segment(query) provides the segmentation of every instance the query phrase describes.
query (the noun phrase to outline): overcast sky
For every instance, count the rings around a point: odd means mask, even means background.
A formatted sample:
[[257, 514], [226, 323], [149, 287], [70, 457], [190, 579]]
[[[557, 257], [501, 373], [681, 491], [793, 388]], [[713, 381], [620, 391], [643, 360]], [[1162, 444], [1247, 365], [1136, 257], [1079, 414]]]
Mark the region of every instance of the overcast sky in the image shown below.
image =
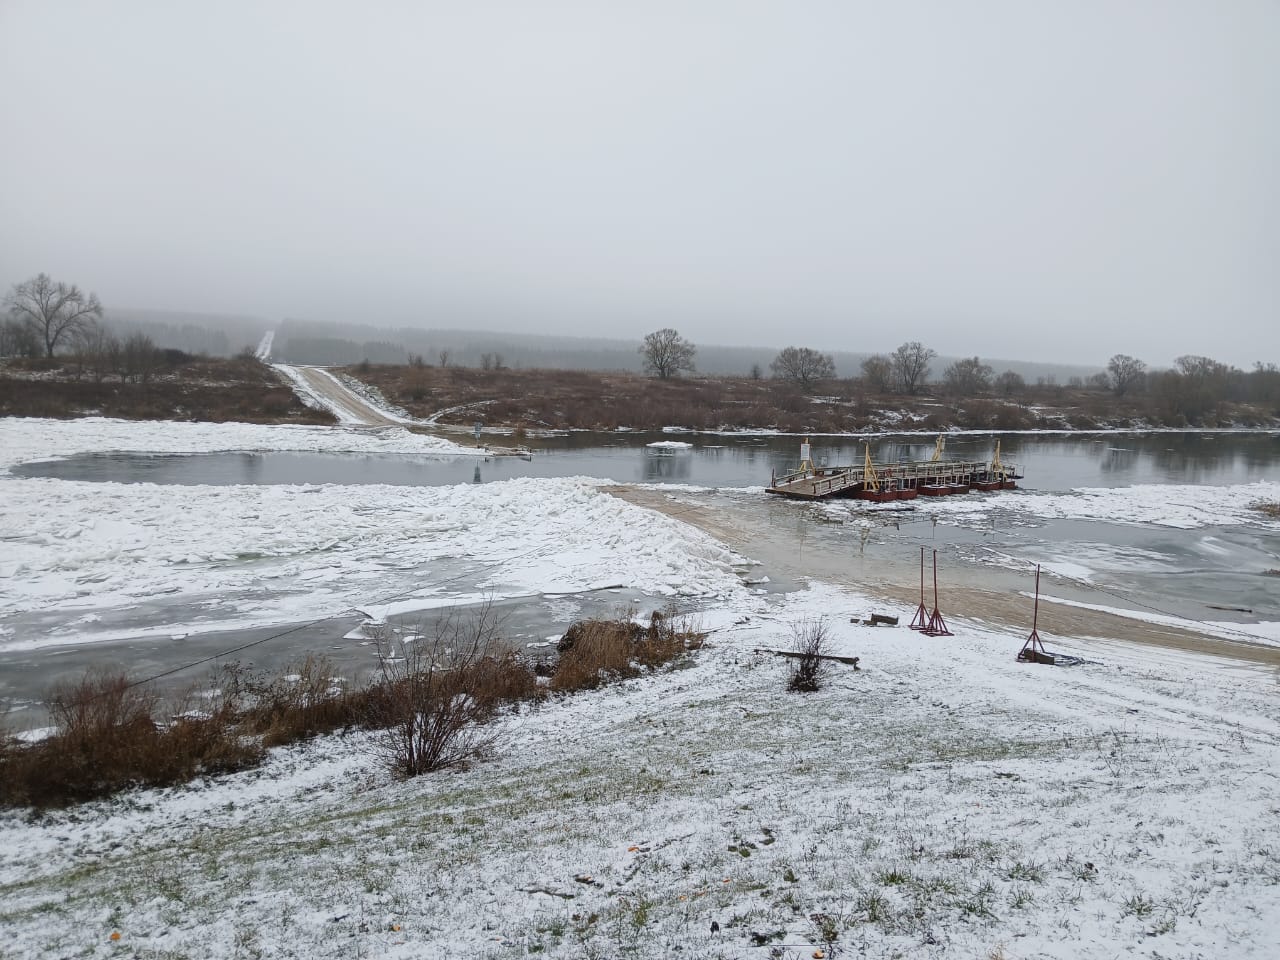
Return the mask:
[[106, 305], [635, 338], [669, 324], [697, 342], [877, 351], [917, 338], [945, 354], [1100, 364], [1119, 351], [1162, 364], [1192, 352], [1244, 366], [1280, 359], [1280, 4], [1276, 0], [1065, 2], [559, 2], [78, 2], [0, 0], [0, 285], [43, 271], [97, 291]]

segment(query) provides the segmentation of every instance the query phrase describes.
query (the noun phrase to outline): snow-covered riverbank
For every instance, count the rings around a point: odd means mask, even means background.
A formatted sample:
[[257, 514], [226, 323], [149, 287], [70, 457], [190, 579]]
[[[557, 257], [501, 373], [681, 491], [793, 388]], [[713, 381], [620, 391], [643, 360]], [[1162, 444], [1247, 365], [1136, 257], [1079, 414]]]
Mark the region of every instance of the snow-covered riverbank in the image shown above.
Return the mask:
[[[848, 622], [871, 608], [857, 593], [818, 586], [780, 600], [744, 599], [705, 614], [712, 641], [688, 668], [509, 715], [496, 756], [465, 771], [397, 783], [377, 759], [370, 735], [358, 734], [277, 751], [262, 770], [83, 807], [32, 821], [12, 815], [0, 819], [0, 880], [8, 950], [27, 957], [113, 954], [296, 957], [756, 956], [981, 957], [1270, 957], [1280, 934], [1280, 845], [1275, 804], [1280, 738], [1270, 677], [1208, 658], [1112, 646], [1098, 662], [1072, 669], [1019, 666], [1013, 658], [1022, 638], [958, 620], [955, 638], [926, 638], [901, 628], [864, 628]], [[785, 661], [753, 650], [787, 645], [795, 623], [825, 617], [837, 650], [862, 657], [861, 671], [835, 666], [828, 688], [810, 697], [785, 693]]]

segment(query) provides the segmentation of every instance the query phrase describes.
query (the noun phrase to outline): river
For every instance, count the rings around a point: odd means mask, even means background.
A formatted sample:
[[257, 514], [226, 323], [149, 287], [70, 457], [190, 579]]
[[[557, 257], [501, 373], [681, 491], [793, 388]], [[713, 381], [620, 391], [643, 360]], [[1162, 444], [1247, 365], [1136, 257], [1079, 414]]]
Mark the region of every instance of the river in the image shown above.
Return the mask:
[[[1099, 519], [1029, 513], [1019, 507], [1080, 488], [1109, 488], [1121, 501], [1135, 490], [1231, 487], [1280, 478], [1280, 434], [1276, 433], [1184, 433], [948, 436], [947, 457], [989, 458], [998, 439], [1004, 460], [1018, 463], [1026, 475], [1018, 495], [987, 501], [978, 492], [940, 504], [915, 501], [908, 509], [874, 510], [857, 501], [816, 504], [770, 498], [760, 489], [797, 464], [799, 437], [686, 434], [572, 434], [536, 440], [532, 458], [435, 458], [412, 455], [237, 453], [190, 455], [92, 454], [18, 466], [12, 473], [79, 481], [172, 484], [344, 484], [435, 485], [490, 482], [521, 477], [589, 476], [617, 482], [622, 496], [695, 523], [758, 562], [759, 590], [780, 591], [801, 588], [807, 576], [849, 583], [890, 603], [914, 605], [918, 598], [920, 548], [938, 551], [944, 608], [957, 615], [1012, 623], [1029, 614], [1034, 564], [1043, 564], [1052, 593], [1060, 599], [1175, 618], [1194, 629], [1200, 621], [1238, 625], [1243, 640], [1259, 625], [1280, 620], [1280, 543], [1272, 528], [1238, 522], [1172, 525], [1117, 516]], [[137, 672], [154, 673], [277, 633], [278, 627], [108, 641], [6, 654], [0, 672], [0, 696], [29, 707], [50, 683], [77, 676], [88, 666], [127, 664]], [[602, 614], [645, 598], [623, 588], [570, 597], [533, 597], [501, 603], [512, 641], [536, 651], [575, 617]], [[351, 616], [310, 626], [244, 655], [269, 670], [310, 651], [323, 652], [357, 673], [370, 669], [370, 651], [342, 637], [360, 618]], [[927, 458], [934, 452], [933, 438], [900, 435], [869, 440], [877, 462]], [[159, 597], [118, 614], [117, 629], [181, 620], [182, 612]], [[828, 465], [861, 462], [867, 440], [814, 437], [814, 459]], [[1092, 631], [1088, 614], [1059, 606], [1043, 611], [1050, 629]], [[24, 624], [39, 625], [39, 613]]]

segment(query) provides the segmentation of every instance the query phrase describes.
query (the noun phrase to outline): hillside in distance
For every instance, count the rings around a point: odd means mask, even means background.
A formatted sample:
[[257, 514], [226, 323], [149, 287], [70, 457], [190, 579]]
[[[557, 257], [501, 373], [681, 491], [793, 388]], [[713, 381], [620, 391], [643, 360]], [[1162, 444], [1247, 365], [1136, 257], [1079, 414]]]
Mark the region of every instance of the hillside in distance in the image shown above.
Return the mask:
[[[483, 367], [487, 356], [490, 363], [517, 369], [546, 369], [643, 372], [639, 340], [476, 330], [393, 327], [287, 319], [277, 322], [264, 317], [130, 308], [111, 308], [104, 317], [108, 326], [122, 338], [137, 332], [147, 335], [161, 348], [225, 358], [257, 345], [267, 330], [276, 330], [272, 357], [283, 362], [340, 367], [360, 363], [405, 364], [415, 355], [437, 365], [446, 353], [448, 366]], [[708, 375], [747, 375], [757, 366], [767, 377], [770, 364], [784, 344], [773, 347], [697, 343], [696, 372]], [[1085, 379], [1101, 371], [1105, 358], [1096, 366], [1062, 364], [1032, 359], [981, 358], [997, 372], [1012, 370], [1029, 382], [1067, 383], [1074, 377]], [[812, 347], [833, 357], [839, 378], [859, 376], [862, 362], [879, 351], [827, 351], [817, 340], [793, 345]], [[941, 355], [932, 362], [935, 376], [958, 357]]]
[[[395, 328], [285, 320], [277, 330], [273, 352], [274, 358], [287, 362], [322, 365], [350, 365], [366, 360], [372, 363], [403, 364], [413, 355], [421, 356], [428, 364], [440, 365], [441, 353], [447, 353], [447, 365], [481, 368], [488, 354], [489, 362], [515, 369], [550, 369], [639, 372], [643, 369], [639, 338], [633, 340], [468, 330]], [[780, 347], [697, 344], [696, 365], [698, 373], [709, 375], [748, 375], [755, 366], [766, 374]], [[1073, 377], [1087, 378], [1101, 371], [1103, 360], [1096, 367], [1035, 361], [983, 358], [998, 372], [1011, 369], [1029, 381], [1067, 382]], [[859, 376], [863, 360], [877, 352], [826, 351], [817, 343], [795, 343], [832, 353], [838, 377]], [[958, 357], [939, 356], [933, 363], [935, 376]]]

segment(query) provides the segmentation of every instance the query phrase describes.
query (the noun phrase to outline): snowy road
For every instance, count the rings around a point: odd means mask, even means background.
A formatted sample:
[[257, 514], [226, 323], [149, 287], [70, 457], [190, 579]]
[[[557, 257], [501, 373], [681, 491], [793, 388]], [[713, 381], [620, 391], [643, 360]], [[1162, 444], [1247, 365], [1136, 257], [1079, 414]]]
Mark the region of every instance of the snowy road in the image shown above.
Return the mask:
[[255, 356], [261, 361], [265, 363], [269, 363], [274, 339], [275, 331], [272, 330], [265, 333], [255, 352]]
[[343, 425], [375, 427], [398, 426], [402, 423], [374, 407], [350, 390], [328, 371], [318, 367], [277, 364], [273, 367], [286, 378], [304, 401], [313, 401], [330, 410]]

